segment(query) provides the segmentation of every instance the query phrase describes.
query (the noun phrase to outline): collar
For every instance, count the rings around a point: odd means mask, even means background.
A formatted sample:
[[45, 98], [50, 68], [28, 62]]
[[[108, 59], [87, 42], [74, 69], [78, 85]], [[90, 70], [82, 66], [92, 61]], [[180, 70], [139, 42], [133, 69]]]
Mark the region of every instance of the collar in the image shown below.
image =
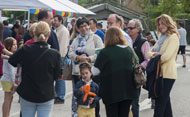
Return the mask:
[[63, 27], [62, 23], [57, 29], [56, 27], [56, 32], [63, 28]]
[[39, 48], [49, 48], [49, 46], [47, 42], [39, 41], [33, 43], [37, 45], [41, 47]]
[[134, 39], [132, 39], [133, 44], [138, 40], [141, 38], [141, 34], [139, 33], [137, 37]]
[[88, 33], [84, 35], [81, 33], [80, 33], [78, 37], [80, 38], [78, 39], [82, 38], [85, 38], [86, 41], [88, 39], [90, 35], [90, 31], [88, 31]]
[[91, 85], [92, 79], [89, 81], [87, 81], [83, 79], [81, 80], [84, 81], [86, 84]]

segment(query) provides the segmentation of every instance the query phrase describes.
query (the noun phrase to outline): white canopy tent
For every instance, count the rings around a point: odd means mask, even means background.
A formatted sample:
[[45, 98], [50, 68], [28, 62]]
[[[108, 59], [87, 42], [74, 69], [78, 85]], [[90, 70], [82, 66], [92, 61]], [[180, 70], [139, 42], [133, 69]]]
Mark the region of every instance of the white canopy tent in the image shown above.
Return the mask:
[[0, 9], [23, 9], [27, 10], [30, 9], [53, 9], [57, 11], [72, 12], [82, 14], [94, 14], [94, 15], [96, 14], [83, 7], [68, 0], [0, 0]]
[[[72, 12], [80, 14], [90, 14], [94, 15], [96, 14], [87, 9], [83, 7], [68, 0], [0, 0], [0, 10], [9, 9], [20, 10], [20, 9], [28, 11], [31, 9], [53, 9], [57, 11]], [[0, 17], [1, 19], [1, 15]]]

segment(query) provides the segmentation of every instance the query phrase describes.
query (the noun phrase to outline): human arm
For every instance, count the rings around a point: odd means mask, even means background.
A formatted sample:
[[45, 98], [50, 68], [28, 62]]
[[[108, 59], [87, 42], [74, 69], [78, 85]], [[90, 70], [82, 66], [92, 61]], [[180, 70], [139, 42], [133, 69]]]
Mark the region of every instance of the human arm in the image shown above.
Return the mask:
[[149, 41], [145, 41], [142, 46], [141, 49], [142, 55], [143, 53], [144, 61], [141, 63], [140, 63], [143, 68], [146, 69], [146, 67], [148, 63], [149, 59], [147, 58], [147, 54], [150, 50], [150, 46], [148, 42]]
[[21, 48], [17, 50], [14, 54], [9, 57], [8, 61], [12, 66], [16, 67], [18, 65], [16, 64], [21, 64], [22, 66], [22, 61], [24, 52], [23, 48]]
[[70, 36], [69, 33], [66, 28], [65, 29], [67, 30], [63, 30], [63, 31], [64, 32], [60, 33], [59, 38], [60, 38], [59, 41], [59, 45], [61, 57], [65, 57], [67, 53], [70, 39], [69, 40]]
[[49, 38], [48, 39], [47, 43], [51, 45], [51, 48], [53, 48], [59, 51], [59, 45], [57, 37], [54, 31], [52, 30], [51, 29], [51, 33]]
[[162, 64], [170, 60], [170, 59], [176, 51], [176, 49], [179, 50], [176, 48], [179, 48], [179, 39], [177, 35], [175, 34], [174, 34], [169, 37], [168, 38], [168, 42], [166, 47], [164, 51], [161, 52], [161, 56], [162, 54], [161, 59], [161, 64]]
[[95, 83], [93, 81], [94, 90], [95, 88], [94, 93], [97, 95], [94, 97], [90, 97], [88, 101], [89, 104], [96, 104], [100, 99], [99, 95], [98, 97], [99, 90], [99, 86]]
[[2, 50], [3, 53], [9, 56], [11, 56], [13, 53], [9, 51], [5, 48]]
[[[100, 48], [103, 48], [104, 46], [104, 45], [100, 37], [94, 34], [93, 37], [93, 41], [95, 49]], [[89, 58], [89, 62], [94, 63], [97, 57], [97, 54], [92, 54], [94, 55], [90, 55]], [[93, 50], [95, 51], [97, 50]]]
[[2, 54], [1, 53], [1, 58], [4, 59], [9, 59], [9, 56]]
[[56, 55], [55, 63], [54, 72], [54, 80], [57, 80], [59, 78], [61, 81], [63, 79], [63, 75], [61, 73], [61, 63], [62, 65], [61, 61], [61, 57], [58, 51], [57, 50], [55, 55]]
[[78, 98], [85, 94], [83, 90], [83, 86], [85, 85], [81, 84], [83, 83], [79, 81], [79, 83], [78, 81], [74, 89], [74, 96]]

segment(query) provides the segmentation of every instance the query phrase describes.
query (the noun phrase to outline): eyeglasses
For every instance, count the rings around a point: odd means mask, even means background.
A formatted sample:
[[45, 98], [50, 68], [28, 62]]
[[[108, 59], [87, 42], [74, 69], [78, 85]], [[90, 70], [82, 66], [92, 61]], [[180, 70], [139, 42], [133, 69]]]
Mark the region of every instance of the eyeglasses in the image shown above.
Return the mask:
[[128, 29], [132, 30], [136, 28], [137, 27], [128, 27]]
[[82, 25], [78, 27], [81, 29], [86, 28], [88, 25], [84, 24], [86, 25]]

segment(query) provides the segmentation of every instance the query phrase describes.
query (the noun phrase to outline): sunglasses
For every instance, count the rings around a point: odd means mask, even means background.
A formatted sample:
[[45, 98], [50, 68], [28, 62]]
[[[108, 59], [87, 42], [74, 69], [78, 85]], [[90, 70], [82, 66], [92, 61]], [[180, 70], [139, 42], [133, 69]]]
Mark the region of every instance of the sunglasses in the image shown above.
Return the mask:
[[137, 27], [128, 27], [128, 29], [132, 30], [136, 28]]

